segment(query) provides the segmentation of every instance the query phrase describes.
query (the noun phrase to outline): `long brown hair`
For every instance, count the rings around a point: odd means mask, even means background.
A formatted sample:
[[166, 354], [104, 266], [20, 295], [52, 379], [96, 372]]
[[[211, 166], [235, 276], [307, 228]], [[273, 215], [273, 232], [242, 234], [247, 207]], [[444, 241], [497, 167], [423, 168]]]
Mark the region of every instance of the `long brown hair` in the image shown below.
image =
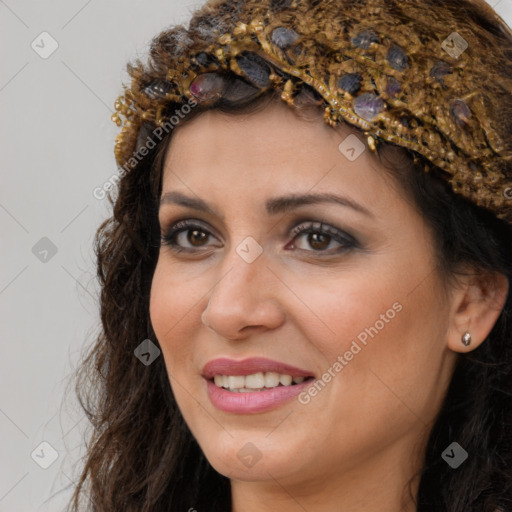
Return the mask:
[[[101, 286], [101, 332], [84, 358], [76, 374], [75, 391], [92, 427], [82, 472], [68, 509], [72, 512], [83, 510], [82, 505], [95, 512], [117, 511], [130, 512], [198, 511], [225, 512], [231, 510], [230, 481], [215, 471], [205, 457], [184, 421], [172, 392], [162, 356], [146, 367], [134, 354], [136, 347], [146, 338], [159, 346], [149, 318], [149, 293], [160, 245], [158, 210], [164, 157], [172, 134], [171, 130], [134, 168], [120, 179], [116, 199], [109, 198], [114, 213], [99, 228], [96, 234], [97, 275]], [[416, 502], [418, 512], [503, 512], [512, 510], [512, 300], [510, 292], [501, 313], [486, 341], [473, 351], [461, 355], [441, 409], [430, 434]], [[512, 282], [512, 229], [508, 224], [453, 193], [436, 174], [436, 169], [427, 174], [422, 169], [422, 157], [408, 150], [381, 141], [378, 154], [383, 167], [423, 215], [434, 236], [439, 270], [448, 280], [455, 279], [460, 263], [469, 263], [476, 269], [502, 273]], [[228, 73], [226, 84], [230, 91], [209, 107], [233, 114], [257, 112], [280, 98], [268, 90], [263, 95], [237, 77]], [[471, 455], [459, 469], [453, 470], [441, 458], [442, 453], [455, 440]], [[304, 85], [304, 113], [314, 108], [318, 97]], [[199, 105], [180, 122], [180, 126], [206, 110]], [[149, 137], [156, 126], [146, 123], [141, 131], [141, 139]]]

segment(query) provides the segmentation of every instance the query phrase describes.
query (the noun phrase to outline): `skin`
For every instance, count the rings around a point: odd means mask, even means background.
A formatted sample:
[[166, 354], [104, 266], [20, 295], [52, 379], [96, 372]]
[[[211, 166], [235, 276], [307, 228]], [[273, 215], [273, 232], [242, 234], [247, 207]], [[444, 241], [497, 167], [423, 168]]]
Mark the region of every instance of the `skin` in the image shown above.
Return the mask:
[[[345, 124], [333, 129], [321, 121], [304, 120], [283, 102], [246, 116], [233, 116], [210, 110], [176, 129], [164, 162], [163, 195], [173, 190], [206, 201], [226, 218], [164, 202], [158, 215], [163, 234], [179, 219], [196, 219], [204, 230], [194, 237], [193, 228], [178, 235], [175, 241], [194, 253], [174, 253], [168, 245], [162, 245], [151, 289], [150, 317], [162, 351], [174, 395], [187, 424], [213, 467], [231, 480], [233, 512], [298, 511], [333, 512], [378, 512], [415, 511], [405, 488], [415, 471], [421, 470], [426, 440], [451, 378], [459, 352], [473, 350], [486, 338], [498, 316], [508, 288], [504, 278], [461, 281], [459, 286], [448, 287], [435, 265], [431, 236], [426, 223], [381, 168], [368, 148], [355, 161], [349, 161], [337, 147], [351, 132], [360, 135]], [[396, 302], [403, 306], [353, 358], [323, 388], [305, 405], [294, 399], [274, 410], [255, 414], [234, 414], [217, 410], [210, 401], [201, 371], [206, 362], [218, 357], [241, 359], [258, 355], [307, 369], [319, 379], [344, 354], [359, 334], [377, 322]], [[331, 202], [304, 206], [288, 212], [269, 216], [264, 208], [265, 201], [278, 195], [328, 192], [346, 196], [369, 210], [370, 215]], [[360, 245], [335, 253], [342, 245], [329, 235], [316, 241], [311, 234], [290, 235], [293, 226], [320, 222], [353, 235]], [[264, 252], [249, 264], [235, 250], [247, 236], [254, 237]], [[250, 441], [262, 457], [251, 467], [246, 467], [236, 455]], [[474, 339], [470, 347], [463, 347], [460, 337], [469, 329]], [[418, 480], [414, 478], [411, 489], [416, 493]]]

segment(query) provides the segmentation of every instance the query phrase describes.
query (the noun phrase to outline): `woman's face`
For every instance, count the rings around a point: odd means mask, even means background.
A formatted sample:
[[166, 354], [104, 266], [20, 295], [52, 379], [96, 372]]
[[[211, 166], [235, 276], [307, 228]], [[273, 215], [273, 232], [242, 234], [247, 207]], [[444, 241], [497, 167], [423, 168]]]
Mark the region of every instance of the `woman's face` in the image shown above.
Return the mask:
[[[446, 348], [450, 294], [445, 295], [435, 265], [431, 238], [425, 222], [391, 182], [368, 149], [354, 159], [364, 140], [345, 125], [336, 130], [323, 123], [301, 119], [284, 102], [246, 116], [231, 116], [210, 110], [175, 130], [164, 166], [162, 200], [159, 215], [162, 232], [183, 252], [176, 252], [171, 245], [162, 244], [152, 284], [150, 314], [177, 402], [190, 429], [213, 467], [231, 479], [258, 481], [277, 479], [282, 485], [313, 483], [349, 473], [355, 477], [376, 469], [386, 475], [410, 460], [417, 440], [425, 435], [438, 411], [453, 369], [455, 354]], [[219, 358], [231, 360], [234, 366], [220, 364], [204, 371], [206, 364]], [[339, 197], [338, 201], [299, 199], [311, 195]], [[169, 232], [178, 221], [190, 222], [174, 235]], [[257, 360], [236, 366], [237, 362], [253, 358], [270, 360], [266, 366]], [[246, 387], [246, 392], [224, 390], [217, 386]], [[298, 384], [290, 384], [291, 377], [313, 377]], [[298, 226], [307, 229], [302, 233], [293, 232]], [[207, 204], [208, 212], [196, 205]]]

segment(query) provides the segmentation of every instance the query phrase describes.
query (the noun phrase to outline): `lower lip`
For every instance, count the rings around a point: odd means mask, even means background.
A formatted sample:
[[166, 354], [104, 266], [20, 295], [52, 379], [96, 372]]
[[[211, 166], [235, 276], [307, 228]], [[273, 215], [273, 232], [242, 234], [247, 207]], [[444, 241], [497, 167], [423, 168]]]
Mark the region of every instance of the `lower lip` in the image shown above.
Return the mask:
[[279, 386], [265, 391], [245, 392], [233, 392], [219, 387], [210, 380], [206, 380], [209, 398], [215, 407], [225, 412], [242, 414], [246, 413], [259, 413], [274, 409], [284, 404], [305, 390], [315, 379], [310, 378], [299, 384], [288, 386]]

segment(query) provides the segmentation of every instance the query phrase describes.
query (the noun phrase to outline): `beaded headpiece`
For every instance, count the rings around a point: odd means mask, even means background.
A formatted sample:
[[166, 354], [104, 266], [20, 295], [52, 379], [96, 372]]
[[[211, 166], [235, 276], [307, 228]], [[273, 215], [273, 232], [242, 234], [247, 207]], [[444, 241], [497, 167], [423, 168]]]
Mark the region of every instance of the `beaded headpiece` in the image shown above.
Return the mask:
[[273, 88], [279, 91], [283, 100], [292, 106], [299, 90], [307, 85], [322, 99], [325, 121], [333, 126], [342, 120], [363, 130], [372, 152], [382, 139], [422, 155], [426, 173], [434, 163], [454, 191], [512, 224], [512, 30], [484, 1], [423, 0], [211, 0], [194, 13], [187, 30], [180, 24], [153, 38], [147, 67], [137, 59], [135, 65], [127, 64], [132, 83], [117, 100], [112, 118], [122, 129], [116, 140], [115, 155], [119, 166], [130, 169], [138, 162], [133, 156], [141, 145], [141, 125], [164, 127], [177, 108], [186, 104], [214, 103], [223, 92], [223, 74], [230, 71], [261, 91]]

